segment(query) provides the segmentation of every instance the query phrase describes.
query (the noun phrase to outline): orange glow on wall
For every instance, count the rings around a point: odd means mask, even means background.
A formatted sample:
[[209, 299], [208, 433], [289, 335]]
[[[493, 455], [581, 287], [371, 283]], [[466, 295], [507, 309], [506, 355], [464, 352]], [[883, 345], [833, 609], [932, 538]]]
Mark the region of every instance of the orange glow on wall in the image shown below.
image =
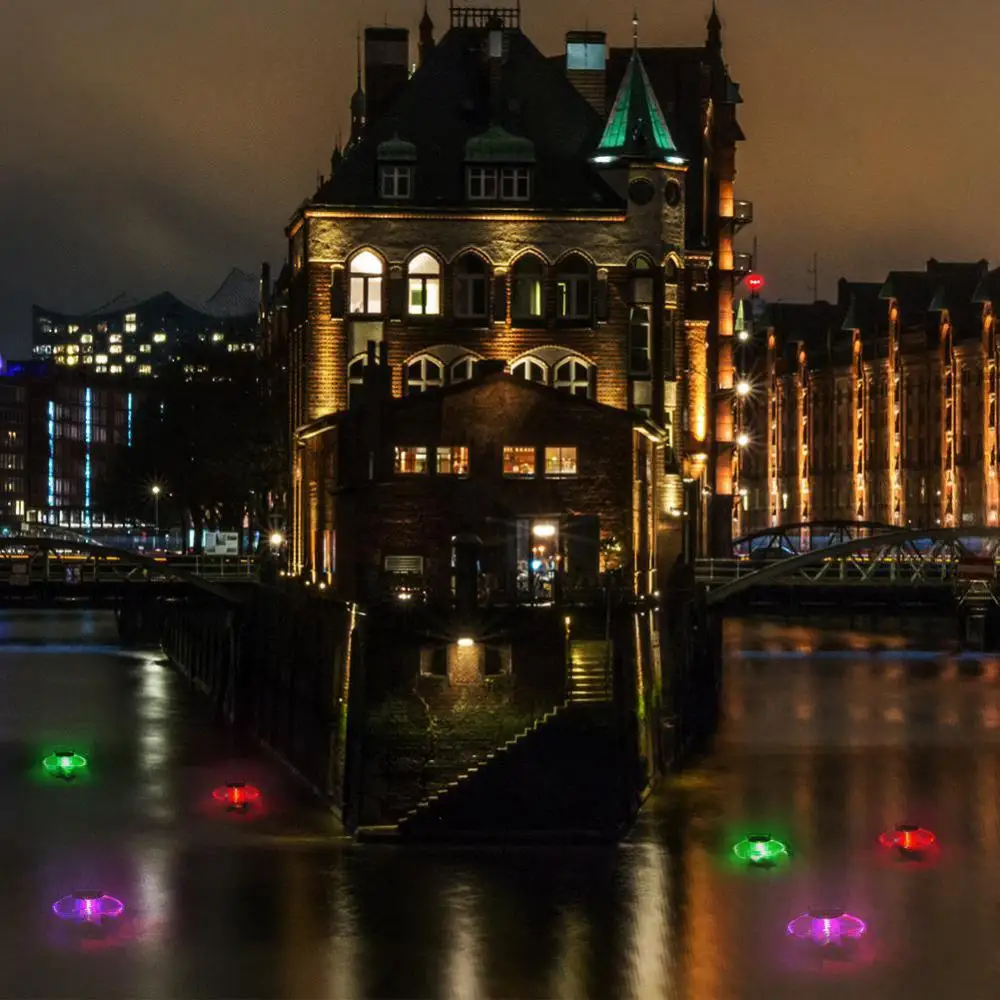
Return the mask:
[[697, 443], [706, 441], [708, 426], [708, 364], [706, 335], [707, 331], [707, 323], [687, 323], [686, 339], [689, 364], [688, 393], [688, 407], [691, 435]]

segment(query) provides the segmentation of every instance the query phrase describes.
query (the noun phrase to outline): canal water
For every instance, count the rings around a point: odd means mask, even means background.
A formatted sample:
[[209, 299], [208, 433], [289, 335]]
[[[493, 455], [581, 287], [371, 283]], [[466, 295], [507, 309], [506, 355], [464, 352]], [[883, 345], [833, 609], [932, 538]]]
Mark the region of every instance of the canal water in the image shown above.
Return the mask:
[[[998, 993], [1000, 904], [1000, 657], [965, 657], [941, 637], [948, 631], [928, 621], [860, 625], [828, 620], [820, 627], [734, 620], [726, 626], [725, 722], [714, 749], [698, 766], [656, 791], [627, 843], [608, 849], [401, 849], [351, 844], [273, 761], [216, 725], [206, 706], [156, 655], [120, 650], [110, 618], [97, 614], [4, 614], [0, 619], [0, 889], [6, 923], [0, 936], [0, 997], [141, 998], [603, 998], [714, 1000], [992, 998]], [[800, 947], [785, 934], [788, 921], [811, 908], [842, 908], [866, 921], [868, 932], [853, 951]], [[101, 890], [125, 901], [124, 915], [103, 928], [69, 926], [56, 919], [50, 904], [81, 888]], [[919, 861], [903, 861], [877, 843], [880, 831], [910, 821], [935, 831], [941, 849]], [[772, 870], [748, 870], [737, 863], [731, 845], [749, 833], [769, 833], [788, 845], [790, 857]], [[70, 784], [46, 777], [39, 761], [53, 749], [71, 748], [89, 757], [90, 767]], [[211, 790], [234, 779], [261, 788], [260, 808], [246, 816], [224, 811]]]

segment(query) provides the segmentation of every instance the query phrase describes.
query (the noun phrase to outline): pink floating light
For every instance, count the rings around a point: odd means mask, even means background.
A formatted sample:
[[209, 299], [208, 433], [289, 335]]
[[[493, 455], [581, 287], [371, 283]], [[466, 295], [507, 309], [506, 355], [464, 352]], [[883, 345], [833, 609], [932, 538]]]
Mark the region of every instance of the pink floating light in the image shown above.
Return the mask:
[[810, 942], [820, 947], [842, 947], [858, 941], [868, 931], [864, 921], [839, 909], [830, 910], [812, 910], [797, 917], [787, 925], [787, 934], [800, 940]]
[[900, 824], [893, 829], [880, 835], [879, 840], [883, 847], [895, 848], [907, 854], [922, 854], [937, 847], [937, 837], [930, 831], [912, 824]]
[[63, 920], [85, 923], [98, 923], [107, 918], [115, 918], [121, 915], [125, 908], [124, 902], [110, 895], [94, 891], [79, 891], [60, 899], [51, 906], [56, 916]]
[[225, 804], [228, 810], [239, 811], [246, 811], [251, 804], [259, 800], [261, 795], [260, 790], [254, 786], [239, 782], [232, 782], [213, 790], [213, 797], [218, 801]]

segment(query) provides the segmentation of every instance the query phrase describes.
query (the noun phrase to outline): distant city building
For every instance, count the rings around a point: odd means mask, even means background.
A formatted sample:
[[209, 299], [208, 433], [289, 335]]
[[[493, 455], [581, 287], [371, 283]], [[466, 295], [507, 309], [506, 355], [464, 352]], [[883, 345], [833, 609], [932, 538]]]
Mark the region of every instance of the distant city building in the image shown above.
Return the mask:
[[10, 364], [6, 375], [0, 381], [0, 517], [7, 523], [40, 523], [85, 529], [111, 525], [112, 518], [102, 504], [101, 483], [105, 481], [115, 448], [133, 446], [133, 417], [137, 402], [132, 391], [109, 378], [85, 379], [82, 374], [31, 362]]
[[1000, 302], [1000, 269], [990, 270], [987, 261], [946, 263], [931, 259], [922, 271], [891, 271], [884, 281], [871, 283], [839, 282], [837, 302], [767, 305], [754, 338], [759, 353], [747, 437], [743, 506], [746, 531], [787, 523], [833, 520], [862, 520], [913, 527], [959, 527], [964, 524], [997, 525], [1000, 520], [1000, 415], [997, 403], [997, 370], [1000, 363], [995, 324]]
[[143, 300], [123, 296], [87, 313], [69, 315], [33, 305], [33, 356], [61, 366], [85, 368], [97, 375], [143, 378], [160, 374], [169, 366], [182, 366], [187, 374], [204, 374], [210, 369], [213, 357], [256, 350], [259, 300], [259, 277], [234, 268], [216, 292], [204, 303], [187, 302], [168, 291]]
[[[740, 488], [740, 460], [734, 437], [734, 287], [750, 267], [749, 255], [734, 253], [734, 235], [752, 216], [751, 204], [734, 199], [739, 93], [723, 60], [721, 22], [713, 8], [705, 45], [688, 48], [639, 47], [610, 48], [602, 31], [570, 31], [564, 54], [548, 59], [522, 33], [518, 7], [452, 6], [450, 31], [436, 44], [429, 16], [420, 25], [420, 67], [410, 76], [408, 31], [386, 27], [365, 31], [364, 84], [359, 60], [350, 143], [333, 153], [331, 175], [295, 213], [288, 228], [287, 322], [291, 420], [295, 431], [351, 407], [363, 384], [370, 342], [385, 346], [395, 396], [410, 396], [468, 381], [480, 360], [501, 361], [514, 376], [619, 410], [634, 410], [661, 430], [651, 457], [657, 509], [654, 546], [661, 566], [681, 552], [728, 551]], [[294, 573], [316, 574], [324, 538], [343, 530], [333, 521], [335, 505], [319, 501], [327, 482], [299, 445], [293, 455], [290, 565]], [[610, 520], [599, 527], [603, 539], [613, 534]]]

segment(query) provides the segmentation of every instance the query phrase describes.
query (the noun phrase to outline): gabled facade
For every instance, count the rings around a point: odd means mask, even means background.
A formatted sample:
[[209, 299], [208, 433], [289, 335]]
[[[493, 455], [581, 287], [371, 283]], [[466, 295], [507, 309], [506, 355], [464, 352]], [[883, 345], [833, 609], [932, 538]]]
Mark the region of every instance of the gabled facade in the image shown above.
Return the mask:
[[767, 446], [768, 490], [753, 490], [750, 530], [801, 521], [856, 520], [898, 525], [959, 527], [965, 524], [998, 524], [1000, 503], [998, 451], [996, 307], [1000, 281], [985, 261], [949, 263], [931, 259], [923, 271], [892, 271], [881, 283], [841, 283], [837, 304], [775, 305], [768, 312], [766, 377], [768, 420], [754, 435]]
[[[501, 361], [513, 375], [622, 410], [636, 410], [663, 430], [654, 460], [663, 483], [656, 534], [664, 559], [686, 547], [690, 555], [727, 543], [733, 517], [732, 350], [716, 342], [731, 336], [732, 234], [735, 230], [730, 151], [713, 151], [729, 180], [707, 179], [705, 145], [723, 141], [714, 123], [729, 116], [725, 140], [735, 151], [735, 88], [725, 71], [717, 26], [697, 58], [711, 69], [691, 92], [672, 85], [688, 79], [687, 66], [670, 77], [671, 50], [630, 49], [621, 61], [599, 32], [569, 33], [566, 58], [545, 58], [521, 30], [517, 9], [455, 7], [449, 32], [436, 42], [427, 16], [420, 26], [420, 68], [401, 83], [398, 68], [407, 51], [398, 28], [366, 33], [366, 83], [352, 101], [354, 128], [347, 151], [334, 157], [332, 174], [293, 216], [289, 226], [289, 328], [292, 425], [297, 428], [349, 408], [362, 387], [371, 342], [385, 351], [395, 396], [413, 395], [467, 381], [480, 360]], [[317, 490], [296, 451], [292, 471], [291, 567], [296, 574], [313, 575], [316, 544], [305, 524]], [[687, 204], [691, 196], [690, 161], [645, 61], [655, 57], [678, 122], [703, 121], [694, 154], [703, 191], [704, 237], [691, 244]], [[720, 252], [721, 233], [727, 233], [729, 254]]]

